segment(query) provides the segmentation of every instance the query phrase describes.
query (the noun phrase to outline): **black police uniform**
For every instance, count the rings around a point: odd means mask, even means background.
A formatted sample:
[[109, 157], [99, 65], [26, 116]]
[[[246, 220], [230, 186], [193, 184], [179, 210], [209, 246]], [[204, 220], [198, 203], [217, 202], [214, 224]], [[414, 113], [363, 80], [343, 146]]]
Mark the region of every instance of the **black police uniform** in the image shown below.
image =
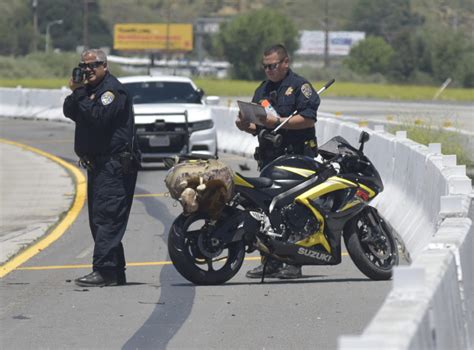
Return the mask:
[[95, 244], [93, 256], [93, 270], [103, 273], [122, 275], [126, 265], [123, 247], [121, 242], [126, 229], [133, 198], [136, 183], [138, 166], [133, 107], [131, 99], [126, 92], [122, 84], [107, 71], [105, 76], [101, 82], [95, 87], [87, 85], [76, 89], [64, 100], [63, 111], [65, 116], [75, 121], [75, 151], [88, 170], [88, 199], [89, 223]]
[[[319, 96], [308, 81], [295, 73], [290, 69], [286, 77], [279, 82], [273, 82], [269, 80], [264, 81], [256, 90], [252, 102], [261, 103], [262, 100], [267, 99], [279, 115], [284, 118], [288, 117], [296, 111], [302, 116], [316, 121], [316, 116], [320, 101]], [[284, 154], [297, 154], [315, 156], [316, 146], [316, 141], [315, 128], [311, 127], [306, 129], [292, 130], [281, 128], [276, 132], [282, 135], [282, 143], [280, 147], [276, 149], [267, 139], [259, 138], [259, 145], [256, 156], [260, 169], [273, 160]], [[258, 134], [264, 127], [257, 125]]]
[[[305, 118], [316, 120], [317, 110], [320, 104], [320, 100], [319, 96], [308, 81], [302, 77], [289, 70], [287, 76], [281, 81], [276, 83], [268, 80], [264, 81], [256, 90], [252, 102], [260, 104], [266, 98], [281, 117], [287, 118], [296, 111]], [[266, 139], [259, 137], [259, 145], [256, 150], [255, 157], [261, 170], [269, 163], [278, 157], [285, 154], [298, 154], [312, 156], [316, 156], [317, 146], [315, 131], [315, 127], [293, 130], [280, 128], [277, 132], [282, 135], [282, 143], [280, 147], [276, 148]], [[280, 262], [271, 258], [267, 258], [266, 277], [293, 278], [301, 277], [301, 266], [285, 266]], [[263, 273], [263, 264], [247, 272], [246, 276], [250, 278], [260, 278]], [[264, 127], [257, 125], [257, 134], [258, 136]]]

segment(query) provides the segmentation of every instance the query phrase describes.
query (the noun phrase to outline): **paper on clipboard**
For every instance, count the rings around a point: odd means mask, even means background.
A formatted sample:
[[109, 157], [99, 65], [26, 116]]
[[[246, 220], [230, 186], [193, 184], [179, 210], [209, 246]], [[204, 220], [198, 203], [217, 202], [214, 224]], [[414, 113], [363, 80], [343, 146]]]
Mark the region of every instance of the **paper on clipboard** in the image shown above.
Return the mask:
[[241, 101], [236, 101], [239, 107], [242, 120], [247, 121], [254, 124], [263, 125], [261, 120], [266, 118], [266, 111], [264, 107], [258, 104], [254, 103], [247, 102]]

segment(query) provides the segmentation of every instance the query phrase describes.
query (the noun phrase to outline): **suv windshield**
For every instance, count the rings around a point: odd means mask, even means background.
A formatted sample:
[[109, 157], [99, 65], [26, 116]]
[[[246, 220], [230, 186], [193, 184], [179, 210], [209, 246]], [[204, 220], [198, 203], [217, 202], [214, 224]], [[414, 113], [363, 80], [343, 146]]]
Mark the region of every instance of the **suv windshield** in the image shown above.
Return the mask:
[[132, 98], [134, 104], [168, 103], [192, 103], [201, 104], [201, 98], [199, 94], [191, 84], [184, 82], [139, 82], [135, 83], [128, 83], [124, 84], [127, 91]]

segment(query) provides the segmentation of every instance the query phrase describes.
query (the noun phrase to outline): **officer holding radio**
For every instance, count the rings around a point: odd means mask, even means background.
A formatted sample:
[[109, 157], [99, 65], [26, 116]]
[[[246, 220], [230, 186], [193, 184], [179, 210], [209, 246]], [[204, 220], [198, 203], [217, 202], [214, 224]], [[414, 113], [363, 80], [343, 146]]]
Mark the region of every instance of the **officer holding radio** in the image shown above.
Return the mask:
[[[267, 116], [262, 122], [263, 126], [244, 121], [239, 115], [236, 121], [236, 126], [241, 130], [254, 135], [258, 135], [259, 145], [256, 149], [255, 156], [260, 170], [275, 159], [284, 154], [300, 154], [314, 157], [317, 153], [317, 147], [315, 131], [316, 116], [320, 101], [319, 96], [308, 81], [295, 73], [289, 68], [289, 56], [285, 47], [279, 44], [268, 47], [263, 53], [262, 66], [268, 79], [263, 81], [255, 91], [252, 102], [266, 106]], [[267, 263], [265, 276], [286, 279], [298, 278], [302, 276], [300, 266], [286, 265], [270, 258]], [[276, 131], [281, 139], [281, 144], [277, 145], [263, 135], [278, 127], [292, 114], [296, 114]], [[251, 278], [261, 278], [263, 273], [263, 264], [247, 272], [246, 277]]]
[[87, 192], [90, 229], [95, 243], [93, 255], [93, 272], [74, 281], [77, 285], [86, 287], [120, 285], [126, 285], [124, 248], [121, 242], [126, 229], [133, 200], [139, 162], [139, 154], [136, 142], [132, 101], [121, 84], [108, 70], [106, 54], [101, 50], [91, 49], [82, 52], [80, 66], [73, 70], [73, 76], [69, 83], [72, 93], [65, 99], [63, 107], [64, 115], [76, 123], [74, 149], [80, 159], [79, 163], [87, 169]]

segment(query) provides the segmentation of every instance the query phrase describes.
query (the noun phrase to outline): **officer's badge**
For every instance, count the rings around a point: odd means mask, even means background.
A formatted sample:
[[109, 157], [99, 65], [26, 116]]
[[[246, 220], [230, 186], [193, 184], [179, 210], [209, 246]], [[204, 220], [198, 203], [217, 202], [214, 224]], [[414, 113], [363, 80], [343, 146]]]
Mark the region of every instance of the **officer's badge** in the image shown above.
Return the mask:
[[291, 86], [289, 87], [288, 88], [285, 93], [286, 96], [290, 96], [293, 92], [293, 88]]
[[306, 83], [301, 86], [301, 91], [305, 97], [309, 99], [310, 98], [312, 94], [312, 90], [311, 86], [307, 83]]
[[111, 91], [107, 91], [101, 95], [101, 101], [104, 106], [109, 104], [112, 103], [115, 97], [115, 96]]

